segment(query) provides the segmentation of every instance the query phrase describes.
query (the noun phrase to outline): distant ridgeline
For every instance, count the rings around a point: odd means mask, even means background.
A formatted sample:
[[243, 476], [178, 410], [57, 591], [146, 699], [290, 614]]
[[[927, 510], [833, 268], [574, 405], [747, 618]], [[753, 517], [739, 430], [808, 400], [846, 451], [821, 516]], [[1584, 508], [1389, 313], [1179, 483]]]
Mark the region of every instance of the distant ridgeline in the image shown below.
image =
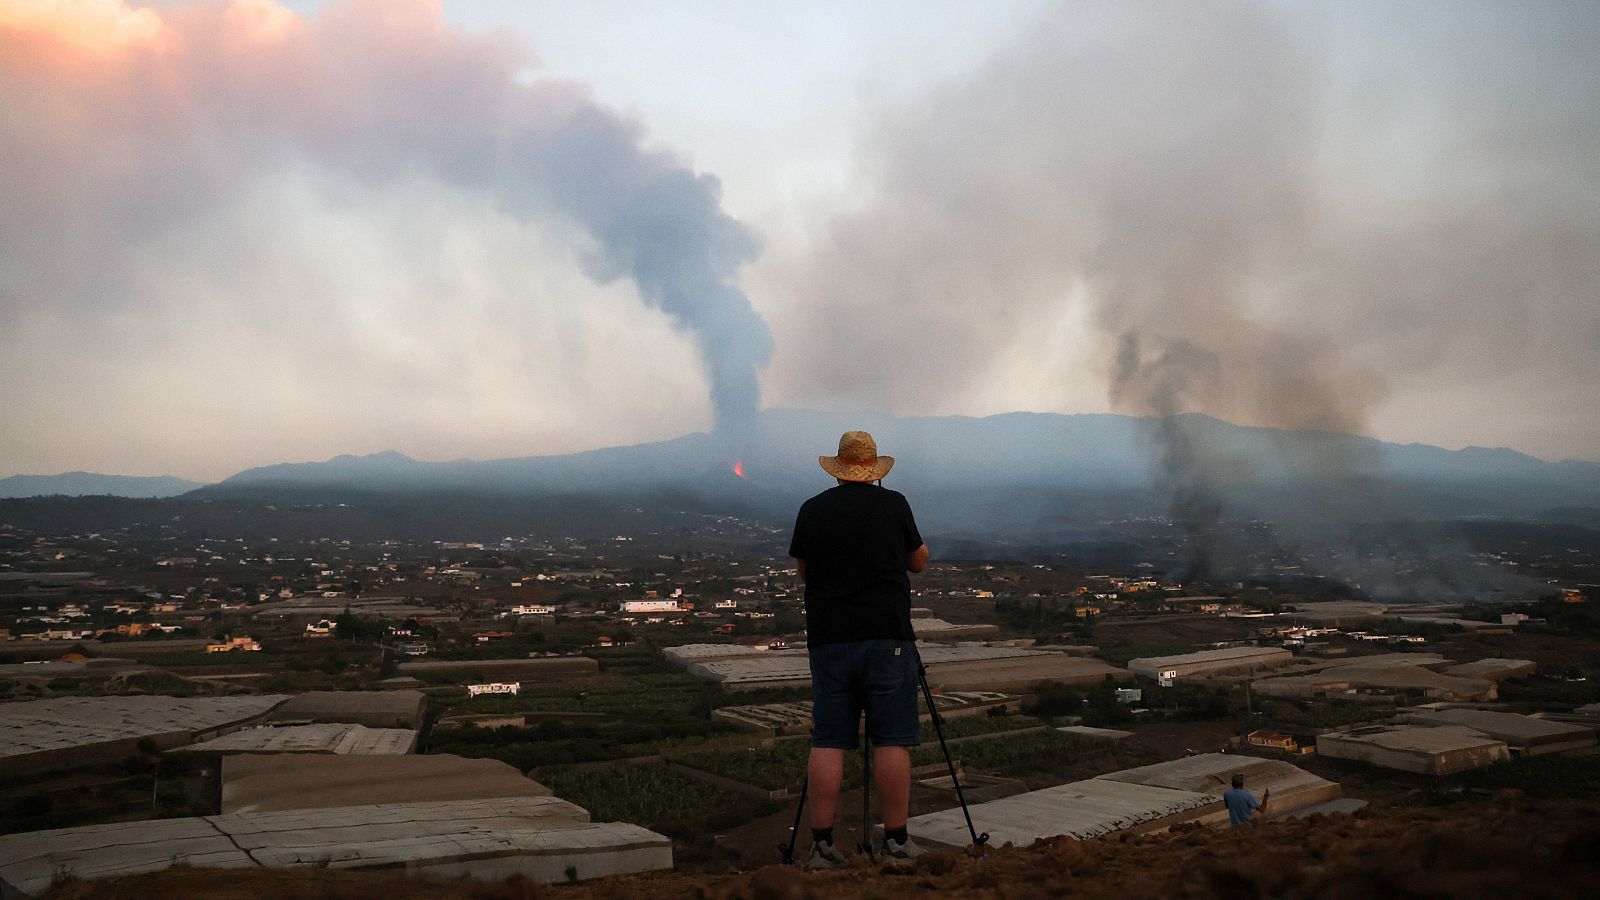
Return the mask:
[[[909, 495], [930, 545], [1020, 558], [1059, 552], [1063, 546], [1092, 546], [1116, 559], [1146, 553], [1148, 533], [1177, 526], [1186, 545], [1216, 559], [1232, 543], [1257, 541], [1245, 523], [1266, 523], [1299, 536], [1396, 523], [1452, 523], [1457, 532], [1477, 516], [1539, 526], [1578, 526], [1572, 539], [1589, 541], [1600, 524], [1600, 462], [1549, 463], [1509, 450], [1399, 445], [1351, 435], [1240, 427], [1195, 413], [1162, 420], [1112, 415], [1005, 414], [983, 418], [913, 418], [772, 410], [743, 435], [695, 434], [661, 442], [557, 456], [433, 463], [416, 461], [395, 452], [252, 469], [169, 500], [122, 500], [100, 497], [0, 500], [0, 523], [46, 531], [78, 531], [159, 523], [215, 532], [310, 538], [479, 540], [509, 534], [615, 535], [683, 526], [686, 514], [732, 515], [788, 529], [799, 501], [829, 485], [815, 458], [832, 451], [842, 430], [872, 430], [882, 451], [898, 458], [886, 484]], [[1429, 542], [1460, 537], [1419, 526], [1408, 526], [1411, 539]]]
[[204, 484], [168, 476], [147, 477], [112, 475], [75, 471], [51, 476], [18, 475], [0, 479], [0, 498], [52, 496], [89, 496], [96, 495], [137, 498], [172, 497], [204, 486]]

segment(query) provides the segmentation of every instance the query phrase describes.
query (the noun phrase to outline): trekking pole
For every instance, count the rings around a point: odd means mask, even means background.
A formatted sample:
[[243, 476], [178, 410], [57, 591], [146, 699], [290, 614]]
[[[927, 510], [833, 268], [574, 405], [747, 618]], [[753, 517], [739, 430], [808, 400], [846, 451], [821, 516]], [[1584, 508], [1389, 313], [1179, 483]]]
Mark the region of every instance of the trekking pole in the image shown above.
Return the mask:
[[974, 846], [980, 847], [986, 844], [991, 836], [986, 832], [979, 834], [975, 829], [959, 778], [945, 737], [942, 725], [942, 717], [935, 703], [926, 675], [926, 665], [921, 661], [920, 652], [914, 649], [921, 687], [947, 766], [954, 787]]
[[803, 812], [807, 797], [809, 785], [809, 771], [803, 780], [800, 795], [800, 801], [796, 811], [795, 817], [787, 847], [780, 844], [777, 849], [780, 855], [781, 862], [785, 865], [792, 865], [794, 861], [794, 851]]

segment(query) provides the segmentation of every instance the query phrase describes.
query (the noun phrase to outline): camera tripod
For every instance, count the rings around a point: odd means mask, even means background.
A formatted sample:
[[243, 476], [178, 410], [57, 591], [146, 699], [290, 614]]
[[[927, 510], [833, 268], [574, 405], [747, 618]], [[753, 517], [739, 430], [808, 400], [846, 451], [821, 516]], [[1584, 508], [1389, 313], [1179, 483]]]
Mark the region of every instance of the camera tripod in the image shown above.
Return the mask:
[[[940, 745], [950, 778], [960, 804], [973, 846], [982, 847], [991, 838], [987, 832], [979, 833], [975, 829], [959, 778], [943, 731], [943, 718], [936, 704], [926, 676], [926, 668], [913, 642], [912, 651], [915, 655], [920, 688]], [[861, 838], [856, 849], [875, 861], [875, 854], [871, 840], [870, 800], [873, 787], [871, 773], [872, 748], [870, 740], [863, 734], [862, 747], [863, 765]], [[788, 843], [777, 847], [781, 862], [787, 865], [794, 864], [794, 850], [805, 806], [809, 785], [809, 771], [802, 783], [800, 798]]]

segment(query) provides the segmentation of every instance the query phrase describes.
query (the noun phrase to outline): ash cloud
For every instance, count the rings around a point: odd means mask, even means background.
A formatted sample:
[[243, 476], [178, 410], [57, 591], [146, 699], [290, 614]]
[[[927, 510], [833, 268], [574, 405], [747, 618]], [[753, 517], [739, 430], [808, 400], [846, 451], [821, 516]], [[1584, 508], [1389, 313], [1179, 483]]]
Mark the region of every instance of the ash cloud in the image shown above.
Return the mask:
[[[264, 374], [205, 404], [231, 430], [230, 404], [282, 414], [261, 427], [297, 430], [308, 418], [332, 424], [386, 390], [409, 396], [411, 414], [364, 414], [373, 449], [399, 445], [388, 422], [407, 419], [418, 432], [432, 428], [426, 407], [483, 403], [478, 413], [500, 421], [570, 418], [603, 441], [610, 426], [582, 419], [651, 415], [612, 397], [639, 390], [622, 372], [595, 371], [596, 358], [643, 375], [679, 416], [685, 379], [670, 372], [679, 355], [670, 347], [649, 350], [661, 329], [618, 304], [620, 284], [691, 339], [710, 391], [716, 430], [736, 436], [751, 426], [759, 405], [757, 377], [772, 353], [771, 333], [736, 281], [760, 248], [753, 233], [721, 211], [719, 183], [673, 154], [647, 145], [641, 127], [599, 103], [580, 84], [530, 79], [527, 50], [511, 38], [470, 36], [445, 24], [437, 3], [426, 0], [343, 0], [306, 19], [264, 0], [135, 8], [113, 1], [76, 5], [0, 0], [0, 195], [0, 326], [15, 404], [0, 455], [71, 460], [72, 409], [118, 391], [147, 418], [130, 433], [180, 432], [189, 443], [218, 425], [175, 417], [183, 394], [207, 391], [151, 359], [164, 353], [200, 353], [225, 341]], [[99, 391], [69, 373], [38, 374], [54, 358], [28, 349], [74, 334], [127, 360], [121, 379]], [[361, 428], [343, 422], [334, 446], [308, 455], [367, 447]], [[332, 377], [306, 378], [282, 370], [328, 368], [339, 354], [362, 356]], [[112, 332], [184, 335], [183, 341], [143, 347]], [[597, 286], [577, 286], [557, 269], [579, 266]], [[390, 383], [347, 393], [340, 383], [377, 378]], [[50, 409], [26, 400], [41, 391], [56, 398]], [[516, 446], [493, 446], [485, 452], [512, 455]], [[341, 331], [349, 342], [322, 349]], [[507, 339], [519, 327], [527, 344]]]
[[1543, 455], [1600, 456], [1600, 357], [1585, 349], [1600, 336], [1600, 193], [1600, 13], [1586, 4], [1207, 3], [1063, 4], [974, 73], [883, 113], [862, 146], [864, 198], [809, 250], [773, 265], [772, 282], [787, 286], [818, 324], [784, 327], [773, 381], [902, 413], [968, 411], [989, 380], [1026, 367], [1055, 379], [1056, 396], [1037, 396], [1034, 407], [1082, 411], [1096, 393], [1110, 409], [1156, 415], [1162, 406], [1136, 383], [1114, 383], [1119, 341], [1134, 334], [1150, 358], [1184, 345], [1214, 357], [1215, 369], [1180, 392], [1175, 407], [1252, 425], [1354, 432], [1443, 443], [1509, 443]]
[[[1152, 417], [1157, 485], [1187, 537], [1192, 573], [1238, 574], [1237, 517], [1271, 477], [1291, 476], [1310, 487], [1310, 501], [1278, 523], [1279, 540], [1314, 544], [1329, 523], [1392, 518], [1380, 470], [1362, 443], [1323, 440], [1329, 432], [1421, 438], [1414, 429], [1518, 443], [1526, 450], [1600, 458], [1600, 356], [1587, 349], [1600, 335], [1600, 97], [1600, 12], [1580, 4], [1159, 3], [1063, 5], [972, 75], [884, 114], [864, 149], [871, 195], [790, 271], [816, 276], [797, 291], [824, 322], [850, 322], [783, 345], [774, 368], [822, 393], [912, 411], [947, 411], [1008, 357], [1057, 376], [1061, 409], [1080, 410], [1085, 382], [1101, 385], [1109, 409]], [[1283, 430], [1285, 473], [1243, 472], [1188, 412]], [[1052, 344], [1053, 324], [1076, 313], [1089, 324], [1076, 340]], [[1516, 409], [1555, 406], [1541, 431], [1529, 430]], [[1347, 553], [1338, 574], [1360, 580], [1363, 564]], [[893, 359], [873, 369], [829, 364], [829, 360]]]

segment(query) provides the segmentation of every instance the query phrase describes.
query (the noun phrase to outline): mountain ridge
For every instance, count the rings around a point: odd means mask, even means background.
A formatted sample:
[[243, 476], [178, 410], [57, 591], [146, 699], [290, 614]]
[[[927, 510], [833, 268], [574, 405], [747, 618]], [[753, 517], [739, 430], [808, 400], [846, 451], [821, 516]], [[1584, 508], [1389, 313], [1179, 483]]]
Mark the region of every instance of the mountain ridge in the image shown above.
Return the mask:
[[110, 496], [134, 498], [157, 498], [177, 496], [208, 485], [202, 483], [167, 475], [159, 476], [139, 476], [111, 475], [82, 471], [72, 471], [51, 475], [14, 475], [0, 479], [0, 498], [14, 498], [44, 496]]
[[[1104, 413], [1078, 414], [1012, 412], [983, 417], [957, 416], [894, 417], [875, 413], [833, 413], [780, 409], [763, 412], [759, 434], [740, 443], [703, 431], [652, 442], [569, 453], [435, 462], [417, 460], [391, 449], [361, 456], [343, 454], [324, 461], [282, 463], [243, 470], [210, 487], [220, 490], [276, 482], [373, 485], [388, 476], [416, 486], [483, 486], [495, 479], [534, 478], [539, 487], [556, 487], [546, 480], [559, 475], [578, 476], [572, 486], [612, 479], [634, 484], [652, 473], [608, 470], [603, 480], [589, 467], [649, 464], [654, 474], [665, 478], [702, 477], [705, 469], [731, 466], [733, 459], [745, 459], [748, 469], [810, 474], [815, 456], [831, 452], [833, 435], [854, 425], [876, 433], [882, 451], [898, 457], [902, 475], [986, 477], [985, 470], [1009, 465], [1015, 472], [1088, 476], [1099, 482], [1109, 475], [1116, 483], [1146, 484], [1161, 464], [1149, 451], [1161, 445], [1161, 419]], [[1537, 479], [1594, 478], [1600, 487], [1600, 464], [1579, 460], [1545, 461], [1513, 449], [1470, 446], [1456, 450], [1415, 442], [1402, 444], [1335, 432], [1236, 425], [1195, 412], [1173, 417], [1210, 462], [1249, 459], [1260, 465], [1256, 478], [1322, 473], [1372, 477], [1396, 475], [1438, 478], [1529, 477]]]
[[[321, 497], [452, 492], [486, 496], [602, 497], [619, 503], [642, 497], [668, 498], [706, 509], [729, 508], [779, 518], [828, 483], [815, 458], [831, 452], [838, 433], [857, 428], [874, 432], [882, 451], [898, 458], [888, 484], [918, 498], [932, 522], [1006, 522], [1021, 529], [1032, 516], [1050, 520], [1170, 514], [1175, 491], [1214, 500], [1220, 515], [1272, 518], [1326, 516], [1340, 521], [1487, 515], [1537, 520], [1600, 507], [1600, 462], [1548, 462], [1509, 448], [1466, 447], [1458, 451], [1421, 443], [1396, 444], [1366, 436], [1236, 425], [1195, 412], [1164, 419], [1103, 413], [1075, 414], [1014, 412], [985, 416], [915, 416], [777, 409], [762, 413], [755, 431], [739, 438], [700, 431], [652, 442], [552, 455], [424, 462], [392, 450], [249, 468], [208, 486], [171, 479], [168, 493], [128, 493], [121, 496], [174, 496], [185, 485], [194, 499], [315, 500]], [[46, 487], [33, 494], [118, 494], [116, 487], [74, 491], [36, 481]], [[743, 461], [744, 478], [734, 475], [734, 461]]]

